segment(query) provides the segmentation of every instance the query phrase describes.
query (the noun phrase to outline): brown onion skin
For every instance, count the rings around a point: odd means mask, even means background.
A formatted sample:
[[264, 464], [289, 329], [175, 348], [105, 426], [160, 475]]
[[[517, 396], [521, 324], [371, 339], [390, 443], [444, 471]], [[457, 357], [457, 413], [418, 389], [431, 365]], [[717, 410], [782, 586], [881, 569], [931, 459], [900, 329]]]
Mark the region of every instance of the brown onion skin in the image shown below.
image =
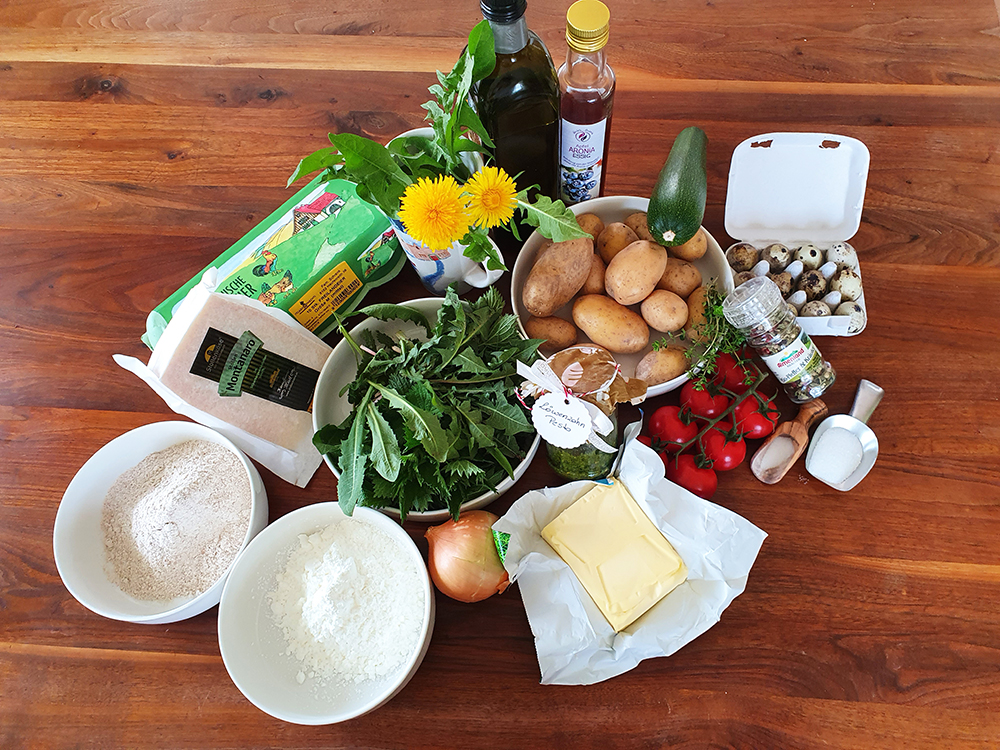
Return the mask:
[[501, 563], [493, 542], [491, 527], [499, 517], [487, 511], [476, 510], [464, 512], [456, 523], [452, 518], [443, 524], [428, 528], [425, 534], [429, 544], [428, 567], [432, 580], [439, 591], [453, 599], [467, 603], [481, 601], [506, 589], [509, 584], [509, 578]]

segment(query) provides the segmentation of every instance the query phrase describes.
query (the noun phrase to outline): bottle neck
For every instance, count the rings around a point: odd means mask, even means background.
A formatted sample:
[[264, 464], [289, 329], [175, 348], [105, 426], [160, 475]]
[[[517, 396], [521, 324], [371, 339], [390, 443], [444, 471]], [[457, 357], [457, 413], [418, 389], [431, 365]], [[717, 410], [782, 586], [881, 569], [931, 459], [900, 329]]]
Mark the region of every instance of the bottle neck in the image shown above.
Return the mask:
[[585, 53], [568, 48], [565, 67], [566, 79], [572, 85], [578, 87], [585, 87], [597, 84], [605, 74], [606, 62], [605, 49]]
[[524, 15], [509, 23], [505, 23], [489, 20], [494, 37], [496, 54], [511, 54], [521, 51], [528, 43], [528, 29]]

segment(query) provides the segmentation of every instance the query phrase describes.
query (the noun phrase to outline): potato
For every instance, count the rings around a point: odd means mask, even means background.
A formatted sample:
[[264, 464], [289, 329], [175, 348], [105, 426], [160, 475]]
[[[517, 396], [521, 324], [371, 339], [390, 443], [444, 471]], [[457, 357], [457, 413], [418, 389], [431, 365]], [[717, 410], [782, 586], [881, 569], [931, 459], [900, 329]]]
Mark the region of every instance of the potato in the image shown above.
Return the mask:
[[657, 287], [671, 292], [685, 299], [697, 288], [702, 285], [702, 277], [698, 268], [689, 262], [676, 258], [668, 257], [666, 267]]
[[596, 242], [597, 238], [605, 228], [603, 221], [594, 214], [587, 213], [577, 216], [577, 222], [583, 231], [590, 233]]
[[594, 253], [592, 257], [592, 265], [590, 273], [581, 290], [585, 294], [603, 294], [605, 291], [605, 266], [599, 254]]
[[578, 337], [577, 328], [570, 322], [558, 317], [551, 317], [539, 318], [532, 316], [524, 323], [525, 330], [530, 338], [546, 340], [539, 348], [543, 353], [550, 354], [563, 350], [577, 343]]
[[641, 302], [641, 315], [652, 328], [662, 332], [675, 332], [684, 327], [688, 317], [688, 308], [684, 300], [676, 294], [667, 290], [657, 289]]
[[636, 212], [626, 217], [624, 223], [634, 231], [639, 239], [643, 239], [648, 241], [655, 242], [654, 238], [649, 230], [647, 220], [647, 214], [644, 212]]
[[707, 237], [703, 228], [699, 228], [698, 232], [689, 240], [684, 244], [670, 248], [671, 254], [676, 257], [688, 261], [693, 261], [703, 257], [707, 249]]
[[667, 382], [683, 374], [688, 368], [689, 363], [684, 348], [676, 346], [667, 346], [667, 347], [652, 351], [643, 357], [637, 365], [635, 375], [639, 379], [644, 380], [648, 386], [652, 386]]
[[570, 240], [552, 244], [535, 263], [528, 275], [522, 291], [522, 301], [528, 312], [537, 317], [548, 317], [572, 299], [583, 285], [590, 273], [593, 253], [593, 239], [588, 238]]
[[578, 298], [573, 305], [573, 321], [593, 342], [615, 353], [637, 353], [647, 346], [649, 338], [649, 329], [646, 323], [639, 315], [608, 297], [601, 295], [585, 295]]
[[707, 296], [707, 290], [703, 285], [691, 293], [687, 299], [688, 315], [688, 319], [684, 329], [689, 340], [694, 341], [702, 341], [706, 335], [703, 329], [706, 318], [704, 310]]
[[622, 222], [613, 222], [605, 227], [597, 239], [597, 249], [605, 263], [609, 263], [625, 247], [639, 239], [636, 233]]
[[636, 240], [621, 251], [608, 264], [605, 275], [605, 287], [609, 295], [622, 305], [630, 305], [642, 301], [655, 289], [665, 270], [667, 259], [667, 252], [661, 245], [644, 240]]

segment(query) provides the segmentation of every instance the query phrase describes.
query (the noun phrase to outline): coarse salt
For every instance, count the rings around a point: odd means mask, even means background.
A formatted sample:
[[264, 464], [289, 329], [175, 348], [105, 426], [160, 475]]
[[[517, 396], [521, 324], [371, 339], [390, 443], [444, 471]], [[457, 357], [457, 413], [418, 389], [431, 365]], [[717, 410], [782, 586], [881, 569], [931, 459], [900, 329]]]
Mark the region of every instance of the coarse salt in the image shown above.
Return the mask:
[[861, 463], [863, 452], [861, 442], [855, 434], [841, 427], [831, 427], [822, 433], [814, 449], [814, 457], [808, 470], [817, 478], [829, 484], [840, 484], [853, 474]]
[[424, 584], [415, 560], [400, 543], [379, 528], [351, 517], [310, 535], [302, 534], [277, 578], [276, 587], [268, 595], [272, 616], [284, 635], [287, 645], [286, 653], [301, 663], [296, 680], [301, 684], [308, 677], [324, 682], [336, 678], [355, 683], [387, 677], [398, 671], [417, 650], [423, 629], [425, 602]]

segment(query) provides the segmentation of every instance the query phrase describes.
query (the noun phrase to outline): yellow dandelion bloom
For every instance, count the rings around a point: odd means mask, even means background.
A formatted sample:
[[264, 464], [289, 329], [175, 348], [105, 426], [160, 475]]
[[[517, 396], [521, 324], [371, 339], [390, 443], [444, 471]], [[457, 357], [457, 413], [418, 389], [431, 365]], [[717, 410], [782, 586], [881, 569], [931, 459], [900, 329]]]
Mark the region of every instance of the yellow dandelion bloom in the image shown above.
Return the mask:
[[463, 237], [468, 230], [471, 222], [461, 187], [453, 177], [445, 175], [432, 180], [425, 177], [407, 187], [401, 199], [399, 217], [409, 235], [432, 250], [444, 250]]
[[515, 205], [516, 188], [513, 180], [504, 170], [487, 166], [474, 175], [465, 185], [466, 192], [469, 197], [469, 208], [472, 218], [483, 227], [490, 228], [506, 224], [513, 216]]

